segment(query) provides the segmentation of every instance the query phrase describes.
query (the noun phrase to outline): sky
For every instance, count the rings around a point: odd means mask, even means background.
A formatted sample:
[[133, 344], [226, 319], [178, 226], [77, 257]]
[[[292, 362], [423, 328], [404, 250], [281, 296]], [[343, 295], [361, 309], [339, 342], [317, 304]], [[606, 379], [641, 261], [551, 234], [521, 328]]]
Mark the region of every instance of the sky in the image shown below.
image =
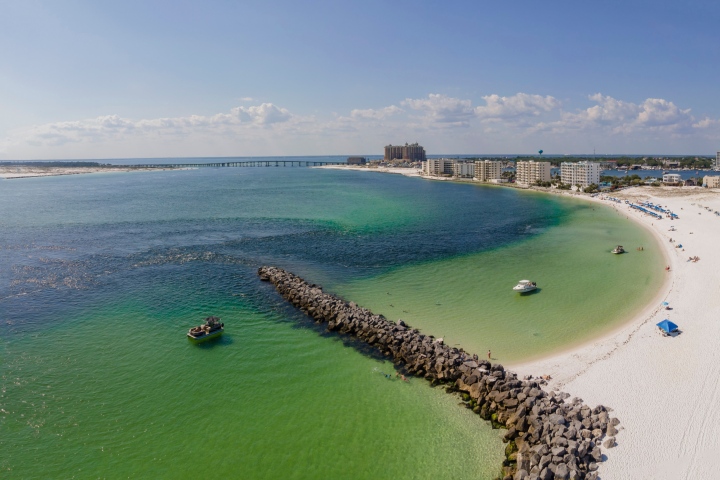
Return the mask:
[[720, 148], [720, 27], [720, 3], [707, 1], [523, 1], [503, 2], [414, 0], [302, 1], [5, 0], [0, 3], [0, 160], [303, 155], [382, 155], [384, 145], [420, 142], [429, 154], [532, 154], [542, 149], [548, 154], [681, 154], [714, 155]]

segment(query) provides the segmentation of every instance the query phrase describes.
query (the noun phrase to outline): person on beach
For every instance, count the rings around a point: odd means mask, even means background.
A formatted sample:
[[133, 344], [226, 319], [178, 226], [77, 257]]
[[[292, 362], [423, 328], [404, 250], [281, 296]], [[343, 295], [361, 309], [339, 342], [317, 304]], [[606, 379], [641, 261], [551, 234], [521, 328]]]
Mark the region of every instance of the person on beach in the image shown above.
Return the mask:
[[491, 352], [489, 349], [487, 355], [488, 356], [488, 360], [491, 360]]

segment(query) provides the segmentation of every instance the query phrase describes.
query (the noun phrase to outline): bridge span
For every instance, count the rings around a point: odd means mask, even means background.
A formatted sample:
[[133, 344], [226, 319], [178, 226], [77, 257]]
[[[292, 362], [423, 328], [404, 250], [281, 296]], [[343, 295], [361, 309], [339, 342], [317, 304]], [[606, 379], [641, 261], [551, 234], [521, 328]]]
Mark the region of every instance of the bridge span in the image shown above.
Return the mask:
[[239, 161], [218, 162], [202, 163], [178, 163], [156, 164], [143, 164], [135, 166], [145, 168], [184, 168], [188, 167], [195, 168], [210, 167], [214, 168], [233, 167], [307, 167], [327, 165], [346, 165], [346, 162], [330, 162], [299, 160], [243, 160]]

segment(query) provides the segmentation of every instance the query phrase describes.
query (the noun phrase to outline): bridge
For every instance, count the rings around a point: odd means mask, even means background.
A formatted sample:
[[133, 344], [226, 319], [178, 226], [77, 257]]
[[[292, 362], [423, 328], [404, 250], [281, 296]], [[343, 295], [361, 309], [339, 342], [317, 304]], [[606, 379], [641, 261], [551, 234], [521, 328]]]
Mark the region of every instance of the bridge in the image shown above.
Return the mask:
[[346, 162], [331, 162], [300, 160], [243, 160], [239, 161], [218, 162], [204, 163], [180, 163], [158, 164], [142, 164], [133, 166], [145, 168], [185, 168], [190, 167], [195, 168], [210, 167], [214, 168], [231, 167], [307, 167], [329, 165], [346, 165]]

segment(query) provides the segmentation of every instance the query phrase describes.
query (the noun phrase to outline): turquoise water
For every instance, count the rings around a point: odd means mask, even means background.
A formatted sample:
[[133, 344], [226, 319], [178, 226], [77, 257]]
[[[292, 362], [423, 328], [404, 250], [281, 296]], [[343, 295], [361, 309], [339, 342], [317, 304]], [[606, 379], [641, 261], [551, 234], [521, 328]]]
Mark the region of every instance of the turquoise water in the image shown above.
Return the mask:
[[[566, 208], [559, 227], [539, 231], [531, 238], [496, 249], [398, 267], [376, 277], [356, 279], [333, 287], [346, 296], [391, 319], [402, 319], [414, 326], [443, 338], [449, 344], [462, 346], [472, 352], [484, 353], [491, 349], [493, 359], [506, 364], [533, 359], [588, 341], [632, 318], [639, 308], [651, 302], [664, 282], [666, 274], [660, 248], [647, 232], [630, 223], [625, 216], [609, 208], [574, 200], [554, 199]], [[538, 290], [530, 294], [519, 295], [511, 289], [521, 278], [537, 281]], [[608, 253], [616, 244], [623, 244], [628, 252], [622, 256]], [[632, 246], [643, 247], [642, 253]]]
[[[620, 322], [626, 310], [608, 307], [625, 276], [654, 269], [653, 247], [644, 234], [610, 211], [589, 209], [582, 204], [505, 189], [483, 188], [369, 173], [291, 168], [257, 168], [109, 174], [0, 181], [0, 355], [0, 469], [2, 478], [132, 477], [171, 478], [491, 478], [499, 472], [503, 446], [498, 433], [456, 403], [457, 399], [414, 378], [409, 384], [394, 379], [392, 365], [359, 350], [349, 340], [326, 333], [284, 303], [269, 285], [259, 282], [254, 272], [262, 264], [279, 265], [393, 318], [401, 315], [424, 330], [485, 347], [485, 338], [497, 354], [511, 358], [529, 357], [584, 338]], [[566, 316], [555, 290], [571, 289], [592, 269], [594, 296], [573, 300], [572, 307], [593, 312], [594, 330], [589, 332], [584, 317]], [[222, 316], [227, 333], [218, 341], [193, 347], [184, 337], [186, 330], [208, 315]], [[521, 318], [528, 301], [544, 312], [537, 336], [526, 333], [504, 315]], [[540, 281], [542, 291], [525, 299], [506, 293], [525, 274]], [[610, 256], [598, 250], [644, 241], [647, 255]], [[635, 309], [647, 295], [640, 285], [623, 304]], [[559, 339], [552, 318], [562, 315], [569, 329]], [[482, 310], [484, 314], [468, 319], [466, 314]], [[568, 282], [558, 283], [569, 266]], [[514, 340], [525, 346], [513, 351]]]

